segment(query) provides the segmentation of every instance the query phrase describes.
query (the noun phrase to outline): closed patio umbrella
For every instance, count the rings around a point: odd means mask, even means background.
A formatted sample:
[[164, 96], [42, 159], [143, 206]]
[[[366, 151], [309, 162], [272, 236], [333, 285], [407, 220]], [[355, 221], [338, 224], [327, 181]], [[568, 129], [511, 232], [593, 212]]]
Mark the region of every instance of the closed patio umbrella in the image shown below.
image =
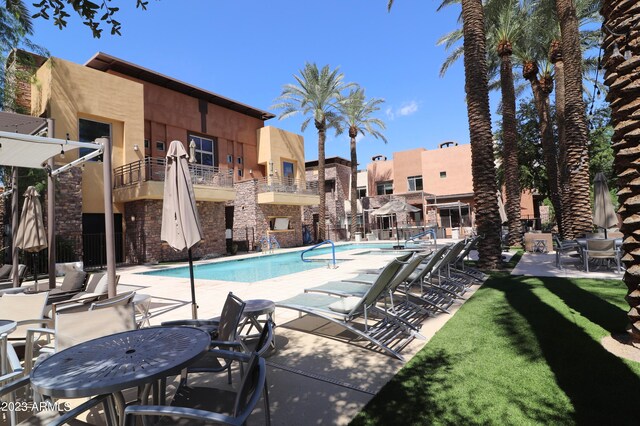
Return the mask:
[[508, 221], [508, 218], [505, 207], [502, 197], [501, 191], [497, 191], [496, 196], [497, 194], [497, 200], [498, 204], [501, 223], [504, 223]]
[[[36, 253], [47, 247], [47, 239], [42, 214], [42, 208], [38, 193], [34, 186], [29, 186], [24, 194], [25, 197], [23, 205], [22, 212], [15, 243], [16, 247], [28, 252]], [[37, 285], [37, 256], [34, 265], [35, 281]]]
[[179, 141], [173, 140], [170, 145], [167, 153], [165, 174], [161, 238], [177, 251], [187, 248], [188, 253], [192, 303], [192, 313], [193, 319], [197, 319], [197, 307], [195, 293], [192, 253], [191, 248], [203, 239], [203, 235], [197, 210], [194, 192], [188, 165], [188, 156], [183, 144]]
[[597, 226], [603, 228], [605, 233], [605, 238], [607, 238], [607, 229], [618, 225], [618, 220], [611, 198], [605, 176], [602, 172], [596, 174], [594, 181], [594, 196], [593, 223]]
[[418, 212], [422, 210], [409, 204], [405, 201], [401, 199], [395, 199], [388, 202], [378, 209], [374, 210], [371, 214], [375, 216], [380, 216], [384, 215], [393, 214], [396, 216], [396, 230], [397, 244], [399, 247], [399, 237], [398, 228], [397, 213], [405, 213]]

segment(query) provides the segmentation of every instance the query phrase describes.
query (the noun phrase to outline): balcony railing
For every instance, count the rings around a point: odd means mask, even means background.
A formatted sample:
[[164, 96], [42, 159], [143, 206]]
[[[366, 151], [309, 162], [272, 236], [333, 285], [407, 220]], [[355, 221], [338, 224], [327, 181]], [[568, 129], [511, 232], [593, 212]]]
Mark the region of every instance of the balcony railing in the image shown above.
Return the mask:
[[[114, 188], [121, 188], [147, 181], [164, 181], [165, 175], [166, 158], [156, 158], [146, 157], [145, 159], [124, 165], [114, 169]], [[193, 184], [220, 187], [233, 188], [233, 171], [222, 170], [218, 167], [195, 164], [189, 164], [189, 169]]]
[[311, 195], [318, 195], [318, 187], [317, 182], [306, 182], [302, 180], [288, 177], [270, 176], [272, 177], [265, 177], [258, 180], [258, 193], [270, 192], [285, 193]]

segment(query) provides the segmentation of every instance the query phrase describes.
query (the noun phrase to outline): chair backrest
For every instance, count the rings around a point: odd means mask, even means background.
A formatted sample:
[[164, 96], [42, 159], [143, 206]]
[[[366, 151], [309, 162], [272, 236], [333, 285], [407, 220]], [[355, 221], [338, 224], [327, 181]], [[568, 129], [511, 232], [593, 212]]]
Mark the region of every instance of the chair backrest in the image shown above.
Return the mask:
[[[23, 280], [26, 274], [26, 265], [22, 264], [19, 264], [18, 267], [17, 273], [19, 281], [20, 283]], [[9, 279], [12, 280], [13, 280], [13, 270], [11, 270], [9, 274]]]
[[94, 292], [94, 291], [102, 278], [106, 276], [106, 273], [102, 272], [95, 272], [88, 274], [86, 282], [87, 282], [85, 291], [90, 292]]
[[259, 337], [256, 343], [254, 351], [258, 353], [262, 357], [271, 346], [274, 339], [273, 324], [271, 320], [267, 320], [264, 325]]
[[467, 257], [471, 250], [475, 249], [476, 246], [479, 239], [479, 236], [475, 236], [477, 237], [472, 237], [467, 239], [465, 243], [463, 248], [457, 256], [455, 262], [456, 264], [462, 261]]
[[8, 278], [10, 274], [12, 269], [12, 265], [10, 264], [5, 264], [0, 267], [0, 279], [4, 279], [3, 280]]
[[266, 382], [266, 364], [264, 359], [259, 357], [257, 353], [253, 353], [246, 367], [246, 373], [243, 379], [235, 399], [233, 415], [238, 420], [238, 424], [245, 424], [246, 420], [255, 408], [260, 398]]
[[415, 270], [424, 260], [430, 254], [424, 253], [416, 253], [409, 261], [405, 263], [391, 280], [387, 286], [389, 291], [393, 291], [402, 283], [409, 278], [409, 277]]
[[[0, 298], [0, 315], [3, 319], [7, 319], [15, 321], [32, 320], [42, 319], [48, 295], [48, 292], [41, 292], [43, 293], [29, 294], [22, 293], [18, 294], [6, 294]], [[26, 339], [26, 329], [38, 327], [34, 324], [19, 326], [10, 336], [11, 340], [18, 339]]]
[[121, 305], [105, 307], [100, 309], [73, 312], [66, 310], [62, 310], [56, 313], [55, 322], [55, 347], [56, 351], [62, 350], [74, 345], [96, 338], [112, 334], [136, 329], [134, 304], [130, 303], [127, 305]]
[[394, 259], [386, 265], [369, 289], [357, 304], [355, 304], [348, 315], [351, 316], [361, 312], [365, 306], [370, 306], [378, 300], [385, 291], [393, 278], [404, 264], [404, 263], [396, 259]]
[[87, 276], [86, 272], [82, 271], [68, 271], [65, 275], [63, 281], [61, 285], [61, 289], [63, 292], [76, 291], [81, 290], [86, 280]]
[[449, 249], [436, 265], [434, 269], [439, 269], [450, 264], [454, 262], [457, 257], [464, 248], [465, 244], [464, 239], [452, 245]]
[[613, 257], [616, 255], [615, 240], [595, 239], [586, 240], [587, 249], [587, 253], [589, 257]]
[[421, 265], [421, 269], [416, 277], [413, 282], [418, 282], [422, 280], [428, 274], [432, 272], [435, 268], [436, 264], [438, 264], [449, 248], [448, 246], [443, 246], [431, 254], [424, 265]]
[[618, 231], [608, 231], [607, 234], [607, 238], [614, 239], [620, 239], [624, 238], [624, 234], [622, 232]]
[[91, 303], [89, 310], [94, 310], [101, 309], [113, 306], [125, 306], [132, 303], [134, 298], [136, 294], [133, 290], [132, 291], [119, 294], [114, 297], [101, 300]]
[[0, 385], [10, 377], [7, 375], [16, 376], [11, 374], [23, 370], [20, 360], [11, 343], [7, 339], [8, 335], [4, 333], [0, 335]]
[[230, 341], [236, 341], [237, 329], [239, 324], [246, 304], [231, 292], [229, 292], [221, 313], [217, 340]]

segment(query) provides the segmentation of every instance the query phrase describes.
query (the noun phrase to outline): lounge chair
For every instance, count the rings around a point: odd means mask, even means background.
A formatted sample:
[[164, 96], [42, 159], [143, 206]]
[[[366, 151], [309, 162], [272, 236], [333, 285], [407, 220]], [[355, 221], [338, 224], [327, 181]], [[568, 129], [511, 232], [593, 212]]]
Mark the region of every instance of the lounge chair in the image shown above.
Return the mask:
[[[419, 336], [412, 328], [402, 321], [387, 314], [385, 310], [377, 307], [377, 302], [386, 295], [388, 284], [403, 264], [397, 260], [393, 260], [391, 266], [385, 269], [381, 276], [363, 297], [338, 297], [320, 294], [304, 293], [276, 303], [277, 307], [295, 310], [304, 313], [322, 318], [346, 329], [397, 358], [404, 361], [404, 359], [398, 352], [415, 337]], [[368, 321], [373, 317], [379, 318], [372, 326]], [[356, 324], [355, 319], [362, 319], [364, 324]], [[362, 325], [363, 331], [357, 326]]]
[[[195, 387], [183, 386], [179, 387], [172, 401], [172, 406], [145, 406], [139, 405], [130, 406], [125, 409], [125, 426], [132, 426], [136, 425], [136, 417], [159, 416], [173, 418], [166, 424], [184, 425], [208, 423], [235, 425], [245, 425], [248, 418], [257, 405], [266, 386], [266, 364], [264, 359], [255, 354], [250, 355], [242, 353], [225, 351], [215, 351], [214, 355], [229, 362], [238, 361], [246, 363], [246, 373], [237, 392], [209, 387]], [[270, 425], [269, 409], [265, 413], [265, 424]]]
[[0, 281], [7, 280], [12, 270], [12, 264], [5, 264], [1, 266], [0, 267]]
[[481, 238], [480, 236], [476, 236], [471, 238], [468, 238], [463, 249], [456, 258], [453, 263], [453, 268], [457, 270], [470, 276], [480, 282], [485, 281], [488, 277], [488, 275], [478, 269], [470, 267], [465, 264], [465, 261], [468, 257], [471, 251], [476, 249], [477, 244]]
[[[385, 297], [385, 310], [387, 315], [393, 316], [406, 323], [415, 329], [419, 329], [418, 323], [426, 316], [433, 315], [429, 310], [416, 307], [410, 311], [405, 310], [401, 312], [395, 308], [394, 298], [393, 294], [399, 285], [404, 282], [413, 273], [416, 268], [429, 254], [415, 254], [406, 262], [399, 262], [403, 265], [396, 274], [389, 279], [385, 290], [391, 305], [387, 308]], [[351, 282], [346, 280], [335, 282], [329, 282], [319, 286], [305, 289], [305, 293], [323, 293], [343, 297], [362, 297], [370, 290], [372, 285], [376, 285], [378, 281], [390, 277], [384, 272], [387, 268], [394, 267], [392, 262], [379, 274], [371, 274], [373, 279], [369, 281]]]
[[59, 295], [63, 294], [71, 296], [76, 293], [80, 292], [84, 287], [87, 281], [87, 273], [83, 271], [77, 271], [73, 270], [66, 273], [63, 279], [61, 286], [56, 288], [49, 291], [50, 296]]
[[[4, 280], [0, 281], [0, 289], [5, 289], [13, 287], [13, 271], [11, 268], [8, 278]], [[27, 267], [23, 264], [18, 264], [18, 283], [20, 287], [24, 280], [26, 273]]]

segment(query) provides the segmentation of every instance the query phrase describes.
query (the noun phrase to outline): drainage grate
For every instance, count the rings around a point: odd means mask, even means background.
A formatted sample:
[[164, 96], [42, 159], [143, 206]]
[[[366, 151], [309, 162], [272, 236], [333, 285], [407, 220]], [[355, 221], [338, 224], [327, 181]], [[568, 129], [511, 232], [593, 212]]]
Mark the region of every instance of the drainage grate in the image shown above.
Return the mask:
[[348, 383], [338, 379], [328, 377], [305, 371], [295, 368], [276, 363], [267, 360], [267, 365], [279, 369], [303, 376], [321, 381], [332, 384], [349, 389], [370, 395], [375, 395], [375, 393], [364, 389], [355, 385]]

